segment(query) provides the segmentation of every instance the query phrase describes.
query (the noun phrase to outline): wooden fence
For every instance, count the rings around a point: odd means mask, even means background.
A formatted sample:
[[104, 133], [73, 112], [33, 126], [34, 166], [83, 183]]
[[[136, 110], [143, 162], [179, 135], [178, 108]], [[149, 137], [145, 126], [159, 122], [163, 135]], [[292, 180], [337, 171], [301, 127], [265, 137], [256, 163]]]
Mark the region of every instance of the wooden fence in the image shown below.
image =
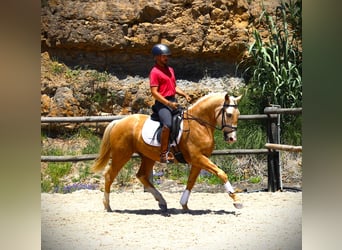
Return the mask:
[[[302, 152], [302, 146], [282, 145], [280, 143], [280, 114], [292, 114], [296, 115], [302, 113], [302, 108], [283, 109], [276, 106], [264, 108], [264, 114], [244, 115], [239, 115], [239, 120], [267, 120], [266, 126], [267, 136], [267, 142], [264, 149], [239, 149], [217, 150], [213, 151], [212, 155], [230, 155], [253, 154], [267, 154], [268, 182], [268, 191], [272, 192], [283, 189], [282, 183], [279, 151], [283, 150], [295, 152]], [[98, 116], [76, 117], [41, 117], [41, 123], [89, 123], [110, 122], [114, 120], [118, 120], [127, 116], [122, 115], [120, 116]], [[97, 154], [88, 154], [90, 155], [68, 156], [41, 156], [41, 162], [71, 162], [93, 160], [97, 157]], [[133, 158], [140, 157], [136, 154], [132, 154]]]

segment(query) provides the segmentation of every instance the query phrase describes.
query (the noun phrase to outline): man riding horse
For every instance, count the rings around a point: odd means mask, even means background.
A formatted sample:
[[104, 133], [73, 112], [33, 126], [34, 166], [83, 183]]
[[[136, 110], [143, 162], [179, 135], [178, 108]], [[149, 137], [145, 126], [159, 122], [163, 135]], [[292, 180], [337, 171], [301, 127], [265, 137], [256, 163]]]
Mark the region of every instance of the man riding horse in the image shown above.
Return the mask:
[[159, 120], [162, 125], [162, 129], [160, 142], [161, 146], [160, 161], [162, 163], [166, 163], [173, 162], [174, 158], [173, 154], [169, 150], [169, 141], [170, 131], [172, 124], [172, 110], [177, 109], [178, 105], [175, 95], [176, 94], [183, 96], [189, 102], [191, 101], [191, 97], [188, 95], [176, 85], [176, 80], [175, 76], [174, 69], [168, 65], [168, 56], [172, 54], [168, 46], [164, 44], [156, 44], [152, 49], [152, 53], [155, 60], [155, 64], [151, 70], [149, 76], [151, 93], [155, 100], [155, 104], [153, 105], [152, 109], [158, 116]]

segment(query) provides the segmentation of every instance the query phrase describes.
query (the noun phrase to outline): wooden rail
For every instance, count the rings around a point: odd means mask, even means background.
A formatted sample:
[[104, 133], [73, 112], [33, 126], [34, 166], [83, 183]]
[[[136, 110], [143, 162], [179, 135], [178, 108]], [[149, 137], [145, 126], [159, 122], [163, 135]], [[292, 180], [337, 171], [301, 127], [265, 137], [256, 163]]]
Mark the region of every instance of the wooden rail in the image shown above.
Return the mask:
[[302, 152], [302, 146], [296, 146], [280, 144], [266, 143], [265, 146], [266, 148], [276, 150], [281, 150], [295, 152]]
[[[275, 106], [264, 108], [264, 114], [244, 115], [239, 115], [239, 120], [267, 120], [266, 128], [267, 134], [267, 142], [264, 149], [240, 149], [218, 150], [213, 151], [212, 155], [246, 154], [267, 154], [268, 180], [268, 191], [274, 192], [283, 188], [281, 178], [280, 161], [279, 150], [283, 150], [295, 152], [302, 152], [302, 146], [282, 145], [280, 143], [280, 114], [290, 114], [294, 115], [302, 113], [302, 108], [295, 108], [285, 109]], [[110, 122], [114, 120], [120, 120], [128, 115], [122, 115], [120, 116], [99, 116], [77, 117], [41, 117], [41, 123], [88, 123]], [[90, 155], [67, 156], [41, 156], [41, 162], [69, 162], [93, 160], [99, 155], [96, 154], [88, 154]], [[133, 159], [140, 156], [137, 154], [132, 154]]]
[[[90, 154], [86, 155], [79, 155], [71, 156], [73, 155], [65, 156], [41, 156], [41, 162], [68, 162], [87, 161], [94, 160], [97, 158], [98, 154]], [[231, 149], [229, 150], [214, 150], [212, 154], [213, 155], [228, 155], [235, 154], [233, 155], [240, 154], [267, 154], [269, 150], [265, 149]], [[140, 157], [139, 155], [134, 153], [131, 158], [136, 158]]]
[[[128, 115], [122, 115], [118, 116], [97, 116], [77, 117], [41, 117], [41, 123], [73, 123], [102, 122], [110, 122], [114, 120], [119, 120], [127, 116]], [[268, 115], [264, 114], [257, 114], [255, 115], [241, 115], [239, 116], [239, 120], [257, 120], [268, 119], [269, 117]]]

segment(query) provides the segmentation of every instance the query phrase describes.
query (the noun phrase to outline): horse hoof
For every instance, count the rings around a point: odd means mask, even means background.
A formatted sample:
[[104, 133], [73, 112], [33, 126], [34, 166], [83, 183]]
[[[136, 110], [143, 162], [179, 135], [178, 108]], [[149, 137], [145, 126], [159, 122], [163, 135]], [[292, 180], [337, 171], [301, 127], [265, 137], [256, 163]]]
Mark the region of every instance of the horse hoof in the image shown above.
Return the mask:
[[104, 209], [108, 212], [113, 212], [111, 208], [109, 207]]
[[186, 205], [182, 205], [183, 210], [184, 212], [188, 212], [189, 210], [188, 206]]
[[159, 208], [161, 209], [162, 213], [167, 213], [167, 205], [165, 204], [159, 204]]
[[243, 208], [243, 204], [241, 203], [233, 203], [234, 207], [238, 209], [242, 209]]

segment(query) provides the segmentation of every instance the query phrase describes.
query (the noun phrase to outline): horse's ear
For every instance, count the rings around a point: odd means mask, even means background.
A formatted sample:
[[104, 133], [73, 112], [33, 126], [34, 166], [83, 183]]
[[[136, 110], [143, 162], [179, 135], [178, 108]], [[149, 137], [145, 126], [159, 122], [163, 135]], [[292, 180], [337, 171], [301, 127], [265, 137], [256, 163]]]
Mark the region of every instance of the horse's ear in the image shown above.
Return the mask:
[[235, 99], [237, 103], [239, 102], [242, 97], [242, 95], [239, 96], [235, 98]]
[[228, 104], [229, 102], [229, 94], [226, 94], [225, 96], [225, 100]]
[[[242, 97], [242, 95], [241, 95], [237, 97], [233, 97], [233, 100], [237, 102], [235, 103], [238, 103]], [[225, 96], [225, 100], [229, 103], [230, 96], [228, 95], [230, 94], [226, 94]]]

